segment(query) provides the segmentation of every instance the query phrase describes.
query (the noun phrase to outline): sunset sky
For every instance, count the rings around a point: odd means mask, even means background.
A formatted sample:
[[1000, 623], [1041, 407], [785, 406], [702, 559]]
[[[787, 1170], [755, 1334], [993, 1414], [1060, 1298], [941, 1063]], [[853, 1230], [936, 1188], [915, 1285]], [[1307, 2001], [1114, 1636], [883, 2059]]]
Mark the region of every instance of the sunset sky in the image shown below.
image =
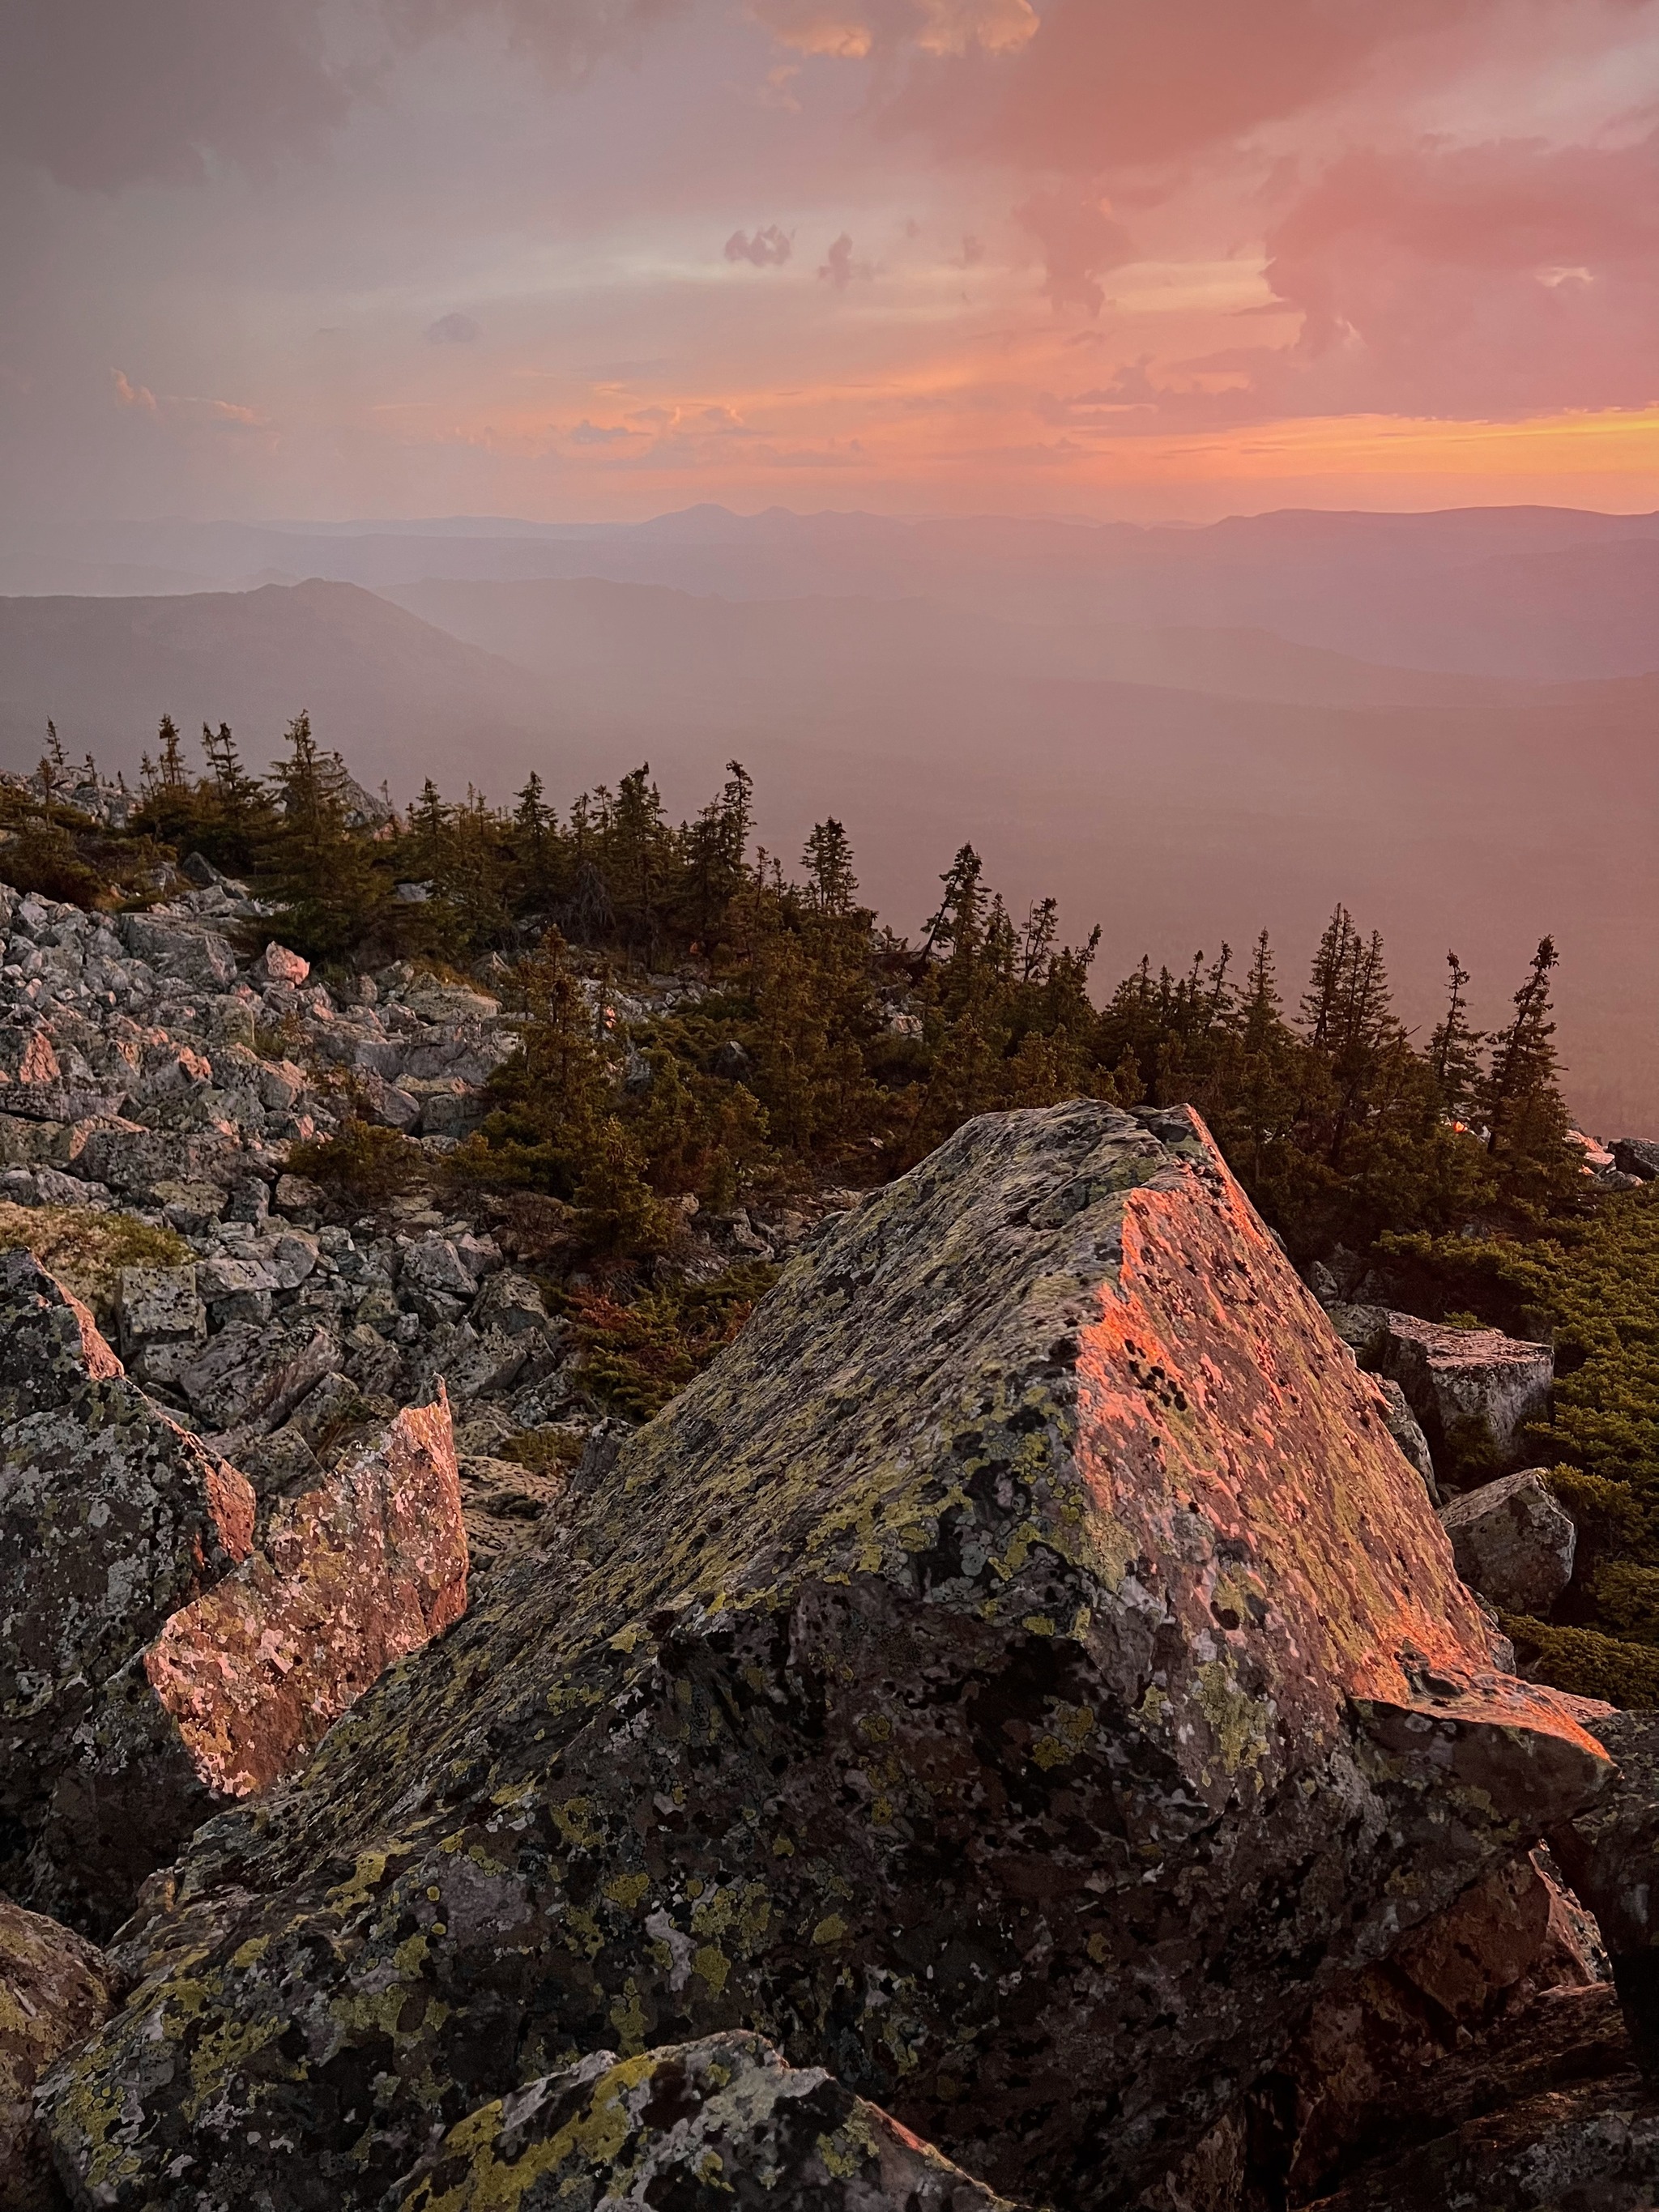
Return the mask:
[[1659, 0], [11, 0], [0, 68], [0, 499], [11, 517], [512, 515], [629, 520], [691, 503], [1194, 519], [1287, 505], [1409, 507], [1528, 501], [1630, 509], [1659, 506]]

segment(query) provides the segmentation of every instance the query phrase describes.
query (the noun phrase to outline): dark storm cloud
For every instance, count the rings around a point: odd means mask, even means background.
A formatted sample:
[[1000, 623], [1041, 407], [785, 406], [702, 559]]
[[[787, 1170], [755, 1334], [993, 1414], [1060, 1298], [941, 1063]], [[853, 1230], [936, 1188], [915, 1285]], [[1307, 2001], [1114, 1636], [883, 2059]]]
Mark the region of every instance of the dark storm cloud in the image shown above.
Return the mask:
[[192, 182], [216, 162], [261, 169], [283, 153], [313, 151], [344, 118], [354, 100], [374, 89], [395, 50], [475, 22], [495, 23], [556, 80], [580, 76], [607, 52], [630, 47], [657, 21], [675, 12], [680, 0], [348, 0], [343, 9], [309, 0], [8, 0], [0, 58], [0, 151], [37, 165], [69, 185], [111, 191], [135, 182]]
[[6, 12], [5, 66], [0, 72], [0, 143], [73, 186], [112, 189], [132, 181], [186, 182], [202, 174], [210, 156], [258, 166], [280, 149], [312, 144], [344, 116], [352, 87], [330, 64], [323, 48], [321, 0], [259, 0], [257, 7], [227, 7], [222, 0], [150, 0], [143, 7], [118, 0], [11, 0]]

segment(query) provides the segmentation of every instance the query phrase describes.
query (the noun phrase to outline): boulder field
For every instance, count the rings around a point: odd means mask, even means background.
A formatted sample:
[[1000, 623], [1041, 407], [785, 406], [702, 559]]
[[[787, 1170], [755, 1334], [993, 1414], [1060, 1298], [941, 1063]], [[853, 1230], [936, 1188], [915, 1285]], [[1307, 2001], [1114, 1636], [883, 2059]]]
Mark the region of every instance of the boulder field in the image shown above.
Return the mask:
[[[1659, 2183], [1659, 2140], [1618, 1998], [1644, 1992], [1645, 1921], [1627, 1899], [1614, 1992], [1582, 1890], [1651, 1802], [1644, 1759], [1625, 1772], [1613, 1716], [1505, 1673], [1382, 1386], [1360, 1370], [1226, 1170], [1197, 1116], [1078, 1103], [974, 1121], [908, 1175], [817, 1229], [735, 1343], [656, 1419], [621, 1441], [598, 1437], [529, 1541], [500, 1559], [468, 1611], [429, 1607], [422, 1642], [266, 1759], [254, 1723], [276, 1691], [223, 1699], [219, 1735], [192, 1716], [217, 1663], [247, 1684], [272, 1647], [245, 1609], [328, 1543], [329, 1506], [253, 1537], [231, 1477], [182, 1452], [179, 1497], [232, 1496], [237, 1513], [190, 1503], [211, 1569], [198, 1591], [178, 1574], [128, 1632], [149, 1686], [218, 1790], [213, 1815], [144, 1886], [106, 1962], [118, 2008], [44, 2076], [40, 2137], [68, 2204], [190, 2212], [754, 2206], [1243, 2212], [1340, 2190], [1344, 2205], [1543, 2204], [1526, 2174], [1559, 2172], [1601, 2212]], [[114, 1389], [113, 1355], [76, 1315], [50, 1320], [76, 1390]]]

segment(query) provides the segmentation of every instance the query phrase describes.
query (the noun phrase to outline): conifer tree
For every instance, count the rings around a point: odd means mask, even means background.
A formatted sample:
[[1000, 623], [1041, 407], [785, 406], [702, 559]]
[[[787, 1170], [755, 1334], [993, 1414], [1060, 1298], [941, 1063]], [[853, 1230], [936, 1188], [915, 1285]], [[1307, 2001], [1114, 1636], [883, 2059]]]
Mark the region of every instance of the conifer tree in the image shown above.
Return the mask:
[[301, 712], [287, 728], [288, 757], [273, 764], [272, 779], [280, 799], [280, 815], [271, 839], [285, 935], [296, 949], [313, 958], [338, 958], [360, 945], [392, 921], [392, 883], [386, 863], [388, 848], [349, 826], [343, 793], [345, 775], [337, 757], [325, 753], [318, 744], [307, 714]]
[[1559, 1065], [1549, 981], [1559, 959], [1552, 938], [1546, 937], [1538, 945], [1524, 981], [1515, 994], [1512, 1020], [1493, 1037], [1490, 1067], [1480, 1093], [1480, 1106], [1487, 1127], [1487, 1151], [1501, 1171], [1505, 1197], [1523, 1212], [1537, 1216], [1576, 1194], [1583, 1176], [1583, 1158], [1567, 1140], [1568, 1116], [1559, 1091]]
[[525, 899], [532, 912], [549, 913], [556, 902], [558, 892], [560, 849], [556, 811], [544, 804], [544, 786], [538, 775], [532, 770], [517, 795], [512, 824], [513, 842]]
[[1282, 1012], [1276, 980], [1276, 966], [1268, 932], [1264, 928], [1256, 940], [1243, 1002], [1243, 1042], [1247, 1052], [1261, 1053], [1282, 1024]]
[[1329, 1048], [1334, 1043], [1334, 1025], [1338, 1019], [1345, 979], [1352, 966], [1357, 935], [1349, 912], [1339, 903], [1324, 931], [1314, 958], [1309, 986], [1301, 1003], [1301, 1023], [1309, 1042], [1316, 1048]]
[[1485, 1092], [1489, 1151], [1497, 1152], [1540, 1094], [1554, 1092], [1558, 1065], [1549, 980], [1559, 958], [1553, 939], [1547, 937], [1539, 944], [1526, 979], [1514, 996], [1515, 1012], [1510, 1023], [1494, 1036], [1492, 1063]]
[[1449, 994], [1446, 1012], [1431, 1035], [1427, 1058], [1444, 1117], [1456, 1123], [1465, 1123], [1471, 1115], [1481, 1074], [1480, 1054], [1481, 1038], [1468, 1020], [1466, 994], [1469, 976], [1454, 951], [1446, 955], [1449, 972]]
[[158, 789], [171, 793], [183, 792], [188, 788], [190, 780], [185, 766], [180, 735], [171, 715], [163, 714], [158, 727], [159, 754], [154, 772]]
[[819, 913], [834, 920], [851, 914], [859, 887], [854, 868], [851, 845], [842, 822], [832, 817], [815, 825], [804, 847], [803, 864], [807, 872], [809, 896]]
[[212, 845], [209, 856], [222, 866], [245, 869], [255, 862], [274, 825], [270, 799], [259, 781], [246, 772], [230, 725], [222, 720], [216, 732], [204, 722], [201, 740], [211, 776], [212, 823], [197, 841]]
[[926, 924], [927, 934], [922, 949], [924, 960], [939, 952], [964, 968], [973, 963], [982, 939], [987, 899], [981, 858], [970, 844], [960, 847], [949, 869], [940, 878], [944, 893], [939, 908]]

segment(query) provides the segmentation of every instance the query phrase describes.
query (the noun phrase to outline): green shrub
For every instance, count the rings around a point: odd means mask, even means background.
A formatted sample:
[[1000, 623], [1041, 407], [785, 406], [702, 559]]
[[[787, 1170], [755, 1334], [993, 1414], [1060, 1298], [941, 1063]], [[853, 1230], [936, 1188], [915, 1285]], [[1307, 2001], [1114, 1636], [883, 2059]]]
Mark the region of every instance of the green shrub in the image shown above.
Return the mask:
[[585, 1448], [585, 1437], [574, 1429], [554, 1427], [521, 1431], [493, 1446], [492, 1455], [544, 1475], [556, 1475], [575, 1465]]
[[353, 1119], [346, 1121], [334, 1136], [301, 1141], [289, 1147], [287, 1165], [289, 1172], [314, 1182], [349, 1207], [370, 1208], [383, 1205], [429, 1178], [430, 1164], [418, 1145], [398, 1132]]
[[757, 1302], [776, 1279], [777, 1268], [753, 1261], [738, 1263], [704, 1284], [676, 1279], [656, 1286], [627, 1304], [599, 1290], [574, 1291], [563, 1301], [583, 1357], [580, 1377], [585, 1390], [596, 1402], [634, 1419], [643, 1419], [659, 1410], [737, 1336]]
[[0, 1250], [27, 1249], [75, 1295], [88, 1305], [103, 1325], [112, 1320], [120, 1271], [125, 1267], [185, 1266], [194, 1262], [195, 1255], [184, 1239], [167, 1228], [153, 1225], [121, 1212], [100, 1212], [77, 1206], [23, 1206], [0, 1201]]
[[1499, 1615], [1503, 1629], [1515, 1642], [1517, 1662], [1529, 1674], [1574, 1695], [1601, 1699], [1622, 1708], [1648, 1708], [1659, 1705], [1659, 1650], [1584, 1628], [1550, 1626], [1525, 1616]]

